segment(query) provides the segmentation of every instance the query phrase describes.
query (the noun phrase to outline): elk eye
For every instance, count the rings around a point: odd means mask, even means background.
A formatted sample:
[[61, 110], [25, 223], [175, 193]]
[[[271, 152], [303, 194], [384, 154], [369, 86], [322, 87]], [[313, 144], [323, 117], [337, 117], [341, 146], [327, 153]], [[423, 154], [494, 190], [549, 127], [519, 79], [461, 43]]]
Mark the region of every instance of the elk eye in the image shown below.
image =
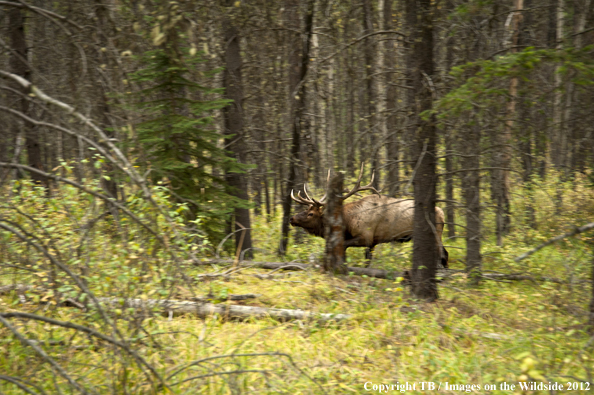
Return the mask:
[[313, 216], [313, 213], [309, 213], [308, 216], [309, 217]]

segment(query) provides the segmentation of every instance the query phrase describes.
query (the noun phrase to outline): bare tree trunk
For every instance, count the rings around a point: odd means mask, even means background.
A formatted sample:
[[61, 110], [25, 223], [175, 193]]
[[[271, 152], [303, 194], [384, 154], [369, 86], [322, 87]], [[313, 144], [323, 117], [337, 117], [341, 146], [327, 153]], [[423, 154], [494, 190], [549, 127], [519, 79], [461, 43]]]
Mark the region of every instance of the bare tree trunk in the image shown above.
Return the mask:
[[[9, 61], [11, 72], [28, 80], [31, 80], [31, 72], [27, 59], [28, 47], [25, 34], [25, 19], [20, 8], [13, 7], [8, 10], [9, 18], [9, 25], [11, 44], [12, 49]], [[45, 171], [45, 167], [43, 162], [39, 131], [35, 126], [26, 121], [22, 121], [25, 138], [25, 145], [27, 153], [27, 161], [30, 167]], [[29, 102], [26, 98], [28, 93], [19, 85], [14, 84], [14, 88], [22, 93], [15, 99], [19, 104], [19, 109], [24, 115], [29, 115]], [[31, 173], [32, 180], [39, 185], [48, 186], [46, 178], [38, 174]]]
[[[562, 80], [562, 75], [559, 71], [562, 64], [557, 64], [554, 76], [554, 85], [556, 89], [554, 96], [553, 111], [553, 134], [551, 150], [551, 158], [554, 165], [559, 169], [563, 166], [565, 152], [563, 144], [564, 138], [563, 110], [562, 105], [563, 94], [561, 90]], [[556, 15], [556, 50], [562, 50], [563, 46], [564, 20], [564, 0], [557, 0]]]
[[446, 155], [445, 161], [446, 173], [445, 182], [446, 180], [446, 220], [448, 232], [448, 237], [452, 238], [456, 236], [454, 192], [454, 177], [453, 172], [454, 168], [453, 164], [454, 160], [453, 155], [453, 137], [452, 135], [453, 131], [448, 127], [444, 137], [445, 141]]
[[[376, 189], [379, 188], [380, 174], [378, 167], [378, 159], [376, 143], [377, 137], [376, 129], [377, 111], [377, 95], [375, 87], [375, 73], [376, 69], [374, 52], [375, 48], [375, 37], [368, 37], [364, 44], [364, 54], [366, 101], [367, 136], [362, 138], [368, 142], [368, 151], [363, 154], [361, 160], [371, 156], [371, 172], [375, 171], [375, 176], [373, 185]], [[363, 14], [363, 35], [367, 35], [373, 33], [373, 13], [371, 0], [362, 0]]]
[[[518, 103], [519, 109], [520, 128], [525, 131], [518, 139], [519, 150], [522, 156], [523, 177], [524, 187], [526, 191], [526, 220], [529, 226], [534, 229], [537, 227], [535, 214], [532, 179], [534, 171], [534, 162], [532, 145], [535, 135], [532, 116], [532, 108], [521, 101]], [[519, 30], [518, 45], [531, 45], [532, 43], [529, 30], [532, 26], [533, 19], [532, 14], [529, 10], [532, 6], [532, 0], [524, 0], [524, 6], [527, 10], [524, 14], [522, 26]]]
[[338, 274], [347, 274], [347, 269], [345, 262], [344, 235], [343, 208], [343, 201], [342, 197], [343, 183], [343, 177], [342, 173], [337, 173], [331, 180], [327, 192], [328, 200], [324, 215], [326, 221], [325, 225], [326, 253], [326, 258], [324, 264], [324, 271]]
[[[307, 8], [304, 16], [305, 24], [305, 38], [302, 39], [301, 34], [293, 32], [290, 47], [291, 51], [289, 59], [290, 70], [289, 75], [289, 82], [291, 109], [292, 138], [288, 177], [285, 190], [283, 194], [283, 215], [281, 231], [281, 239], [279, 245], [278, 253], [282, 255], [286, 253], [288, 243], [289, 221], [292, 206], [291, 191], [296, 188], [300, 163], [302, 118], [305, 116], [306, 100], [305, 78], [309, 61], [313, 21], [314, 0], [307, 0]], [[285, 7], [287, 11], [290, 27], [300, 29], [299, 20], [300, 16], [298, 0], [287, 0]]]
[[[497, 246], [503, 246], [503, 236], [509, 232], [511, 224], [510, 189], [510, 172], [512, 152], [511, 150], [512, 136], [512, 132], [514, 125], [514, 119], [516, 115], [516, 108], [518, 81], [518, 77], [512, 77], [510, 81], [509, 93], [510, 97], [506, 110], [506, 119], [504, 129], [500, 141], [501, 148], [497, 150], [498, 154], [497, 169], [495, 170], [497, 185], [495, 186], [497, 199], [497, 213], [496, 224]], [[504, 43], [504, 48], [509, 46], [511, 54], [517, 52], [517, 48], [520, 32], [520, 28], [523, 16], [521, 11], [517, 11], [510, 15], [509, 22], [508, 33], [510, 38]], [[523, 10], [524, 6], [524, 0], [514, 0], [513, 10]]]
[[469, 128], [462, 143], [464, 147], [464, 158], [463, 165], [466, 170], [462, 179], [464, 201], [466, 208], [466, 242], [467, 246], [466, 257], [466, 272], [469, 274], [470, 284], [479, 284], [481, 274], [482, 260], [480, 252], [481, 248], [481, 230], [480, 207], [480, 174], [478, 170], [480, 166], [480, 138], [481, 132], [479, 128], [475, 126], [474, 128]]
[[[413, 241], [413, 266], [411, 274], [412, 286], [412, 294], [417, 298], [429, 301], [435, 301], [438, 297], [438, 291], [435, 280], [439, 257], [435, 229], [435, 208], [437, 176], [436, 171], [436, 144], [437, 136], [434, 118], [424, 122], [417, 114], [432, 108], [432, 91], [427, 87], [434, 73], [433, 54], [433, 25], [431, 0], [418, 0], [417, 27], [418, 35], [414, 45], [414, 52], [416, 63], [414, 75], [414, 85], [417, 96], [416, 106], [417, 110], [416, 117], [419, 123], [415, 144], [418, 161], [418, 167], [414, 176], [414, 191], [415, 199]], [[423, 79], [428, 82], [423, 85]]]
[[[224, 20], [225, 58], [224, 84], [225, 90], [225, 97], [234, 101], [223, 109], [226, 136], [232, 136], [225, 139], [227, 149], [231, 151], [236, 160], [240, 163], [246, 163], [247, 158], [244, 127], [243, 96], [243, 90], [241, 70], [242, 64], [239, 32], [231, 17], [227, 16]], [[236, 250], [245, 251], [244, 259], [253, 259], [250, 212], [248, 208], [236, 207], [233, 222], [236, 230], [247, 229], [242, 232], [237, 232], [235, 237], [236, 241]], [[226, 177], [227, 182], [231, 188], [231, 193], [238, 198], [246, 201], [250, 200], [247, 191], [248, 187], [245, 175], [227, 172]], [[227, 0], [227, 7], [231, 7], [234, 2]]]
[[[355, 89], [352, 85], [348, 84], [347, 86], [348, 106], [348, 113], [347, 115], [348, 121], [346, 129], [346, 137], [349, 142], [353, 142], [355, 139], [355, 133], [354, 129], [355, 121], [355, 94], [354, 89]], [[346, 167], [347, 175], [351, 177], [354, 173], [355, 169], [354, 161], [355, 157], [355, 144], [349, 143], [346, 148]], [[347, 71], [349, 78], [353, 78], [354, 77], [350, 71]], [[350, 62], [350, 56], [346, 61], [346, 62]]]
[[[100, 65], [109, 65], [109, 61], [107, 53], [108, 39], [110, 30], [109, 26], [108, 9], [104, 0], [95, 0], [95, 12], [97, 20], [97, 35], [96, 33], [98, 47], [96, 52], [97, 68]], [[101, 126], [109, 138], [116, 138], [115, 130], [110, 119], [110, 108], [107, 97], [109, 89], [103, 88], [109, 84], [100, 82], [105, 76], [97, 72], [96, 78], [98, 83], [99, 106], [99, 117], [101, 120]], [[101, 183], [104, 190], [114, 199], [118, 199], [118, 188], [116, 179], [110, 163], [106, 161], [106, 168], [110, 179], [101, 178]]]
[[[405, 85], [415, 87], [416, 60], [415, 46], [418, 33], [417, 28], [418, 24], [417, 17], [417, 13], [418, 1], [404, 1], [405, 24], [407, 35], [405, 49]], [[415, 96], [417, 89], [404, 89], [404, 102], [406, 106], [407, 117], [404, 132], [403, 141], [407, 142], [407, 147], [404, 154], [408, 164], [404, 169], [407, 176], [414, 167], [416, 162], [414, 156], [416, 155], [415, 146], [409, 142], [414, 141], [418, 122], [417, 116], [418, 112], [416, 108]]]
[[[445, 179], [446, 185], [446, 219], [449, 238], [453, 238], [456, 236], [454, 192], [454, 177], [453, 173], [454, 167], [454, 153], [453, 149], [454, 143], [454, 132], [450, 126], [444, 126], [444, 135], [446, 155], [445, 160], [446, 175]], [[446, 44], [446, 53], [445, 60], [446, 64], [445, 69], [445, 74], [449, 73], [453, 65], [454, 37], [448, 37]], [[447, 14], [448, 13], [452, 12], [454, 8], [452, 0], [447, 0], [445, 6]], [[444, 74], [444, 81], [446, 80]]]
[[[396, 60], [395, 41], [388, 39], [385, 43], [384, 70], [385, 72], [386, 105], [386, 124], [387, 142], [386, 146], [387, 178], [385, 183], [388, 188], [388, 194], [393, 197], [399, 190], [399, 162], [398, 125], [398, 121], [396, 112], [397, 100], [397, 90], [393, 80], [396, 80]], [[393, 25], [392, 6], [393, 0], [384, 0], [384, 11], [383, 9], [384, 25], [383, 30], [391, 30], [395, 27]], [[388, 38], [396, 38], [394, 37], [388, 36]]]
[[[568, 131], [570, 131], [571, 139], [570, 144], [572, 149], [568, 149], [571, 160], [568, 164], [570, 170], [584, 172], [587, 153], [585, 148], [586, 134], [586, 128], [578, 127], [575, 120], [582, 98], [580, 89], [576, 89], [574, 82], [569, 78], [567, 82], [566, 95], [567, 95], [566, 106], [566, 119]], [[592, 2], [591, 0], [574, 0], [574, 37], [573, 44], [576, 49], [580, 49], [583, 47], [582, 40], [582, 34], [576, 34], [585, 30], [586, 21], [588, 17]]]

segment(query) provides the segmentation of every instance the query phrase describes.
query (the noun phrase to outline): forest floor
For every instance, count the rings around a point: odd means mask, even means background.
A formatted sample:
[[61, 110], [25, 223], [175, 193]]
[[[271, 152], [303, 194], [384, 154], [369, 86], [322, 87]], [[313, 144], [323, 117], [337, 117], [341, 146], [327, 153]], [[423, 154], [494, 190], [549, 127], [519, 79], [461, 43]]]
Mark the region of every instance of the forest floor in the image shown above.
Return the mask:
[[[519, 382], [528, 381], [563, 384], [564, 392], [571, 386], [571, 393], [592, 393], [582, 381], [592, 381], [594, 353], [585, 325], [590, 286], [586, 279], [590, 269], [591, 256], [585, 239], [571, 239], [552, 246], [519, 263], [512, 259], [538, 242], [525, 243], [528, 234], [521, 232], [509, 236], [503, 249], [487, 241], [483, 247], [484, 269], [507, 273], [527, 273], [557, 278], [566, 283], [517, 281], [485, 281], [477, 288], [468, 287], [464, 273], [456, 272], [439, 284], [440, 299], [435, 303], [425, 304], [411, 299], [407, 288], [397, 281], [354, 276], [333, 277], [314, 270], [277, 272], [248, 268], [227, 276], [196, 281], [194, 289], [178, 286], [166, 296], [172, 299], [187, 299], [196, 294], [223, 299], [230, 294], [257, 293], [259, 298], [228, 303], [329, 313], [352, 314], [347, 321], [321, 323], [315, 320], [280, 322], [270, 318], [233, 321], [215, 317], [200, 319], [190, 315], [170, 316], [156, 315], [144, 320], [142, 332], [130, 329], [129, 335], [140, 352], [180, 394], [303, 393], [386, 393], [408, 388], [407, 393], [426, 393], [433, 383], [440, 393], [453, 394], [464, 392], [503, 394], [520, 393], [549, 393], [545, 391], [522, 391]], [[71, 374], [100, 393], [143, 393], [144, 376], [136, 369], [118, 364], [106, 347], [88, 347], [88, 340], [66, 329], [29, 320], [20, 327], [28, 337], [43, 342], [54, 341], [50, 351]], [[11, 345], [0, 352], [0, 370], [30, 376], [45, 363], [32, 350], [23, 346], [4, 329], [0, 329], [1, 336]], [[372, 267], [402, 270], [410, 267], [411, 243], [378, 246]], [[308, 262], [323, 252], [323, 240], [304, 235], [302, 243], [290, 246], [286, 261]], [[277, 221], [267, 222], [260, 216], [254, 223], [254, 243], [272, 252], [278, 239]], [[33, 303], [20, 304], [18, 294], [0, 295], [0, 310], [40, 311], [40, 306]], [[446, 241], [451, 257], [451, 269], [464, 270], [464, 241], [459, 238]], [[84, 313], [74, 308], [60, 307], [47, 314], [64, 321], [78, 321]], [[222, 272], [227, 268], [209, 265], [187, 268], [189, 277]], [[362, 265], [363, 249], [350, 249], [349, 265]], [[124, 374], [128, 375], [128, 390], [115, 389], [109, 385]], [[7, 394], [15, 393], [16, 387], [0, 380], [0, 391]], [[279, 257], [259, 252], [256, 260], [277, 262]], [[2, 284], [19, 280], [2, 276]]]

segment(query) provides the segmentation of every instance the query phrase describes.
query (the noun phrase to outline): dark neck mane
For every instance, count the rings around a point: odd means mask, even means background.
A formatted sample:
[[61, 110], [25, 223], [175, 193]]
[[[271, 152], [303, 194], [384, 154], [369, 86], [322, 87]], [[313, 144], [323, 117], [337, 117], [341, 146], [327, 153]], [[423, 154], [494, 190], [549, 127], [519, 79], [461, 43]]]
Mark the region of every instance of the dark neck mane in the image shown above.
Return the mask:
[[318, 226], [316, 226], [309, 228], [303, 228], [307, 231], [306, 232], [315, 236], [322, 237], [323, 239], [324, 235], [325, 226], [326, 222], [325, 219], [322, 215], [322, 220]]

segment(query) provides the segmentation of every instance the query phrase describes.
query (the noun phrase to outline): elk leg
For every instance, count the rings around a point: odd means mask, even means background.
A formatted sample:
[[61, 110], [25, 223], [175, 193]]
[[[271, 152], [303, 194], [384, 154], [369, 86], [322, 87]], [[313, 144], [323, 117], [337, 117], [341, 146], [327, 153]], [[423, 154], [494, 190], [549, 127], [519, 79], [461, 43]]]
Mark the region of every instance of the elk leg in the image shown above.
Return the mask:
[[365, 251], [365, 258], [366, 260], [365, 267], [370, 267], [372, 259], [373, 252], [374, 246], [369, 246], [371, 247], [367, 247]]
[[449, 254], [447, 250], [442, 245], [442, 250], [441, 265], [445, 268], [447, 269], [448, 267]]
[[344, 246], [345, 250], [350, 247], [368, 247], [367, 243], [366, 243], [364, 238], [360, 236], [358, 236], [344, 241]]

